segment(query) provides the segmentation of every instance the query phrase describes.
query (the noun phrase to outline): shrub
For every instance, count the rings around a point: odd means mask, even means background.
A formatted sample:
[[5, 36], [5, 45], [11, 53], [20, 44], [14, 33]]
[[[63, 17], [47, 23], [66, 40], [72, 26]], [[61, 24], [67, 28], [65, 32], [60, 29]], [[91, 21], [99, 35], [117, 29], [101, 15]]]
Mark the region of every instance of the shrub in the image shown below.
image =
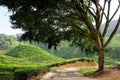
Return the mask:
[[[30, 77], [35, 76], [39, 75], [37, 74], [42, 74], [48, 71], [50, 69], [46, 66], [48, 65], [43, 65], [45, 66], [41, 66], [37, 67], [39, 66], [35, 67], [26, 67], [17, 69], [14, 73], [15, 79], [16, 80], [25, 80]], [[21, 76], [22, 76], [22, 77], [21, 78]]]

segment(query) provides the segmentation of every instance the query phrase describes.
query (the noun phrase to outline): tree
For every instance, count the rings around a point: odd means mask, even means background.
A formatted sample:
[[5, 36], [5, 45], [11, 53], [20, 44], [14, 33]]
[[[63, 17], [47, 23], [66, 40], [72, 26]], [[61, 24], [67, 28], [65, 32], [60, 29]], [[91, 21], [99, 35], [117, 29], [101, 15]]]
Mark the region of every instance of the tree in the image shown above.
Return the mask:
[[11, 35], [0, 34], [0, 50], [9, 50], [19, 44], [17, 43], [19, 42], [17, 42], [15, 37]]
[[[22, 37], [23, 39], [27, 39], [31, 41], [31, 40], [45, 42], [49, 43], [48, 47], [51, 47], [52, 45], [57, 46], [58, 43], [62, 40], [74, 40], [72, 41], [79, 44], [77, 45], [81, 45], [82, 39], [86, 39], [94, 43], [98, 51], [98, 57], [99, 55], [98, 62], [99, 67], [98, 71], [102, 71], [104, 68], [104, 52], [106, 47], [112, 39], [116, 32], [120, 24], [120, 15], [119, 17], [116, 25], [115, 25], [113, 30], [109, 38], [105, 42], [105, 36], [107, 32], [109, 25], [109, 24], [116, 14], [117, 13], [120, 6], [120, 0], [118, 0], [119, 5], [118, 6], [115, 11], [113, 15], [110, 17], [111, 0], [104, 0], [104, 2], [103, 7], [100, 3], [99, 0], [56, 0], [31, 0], [15, 0], [17, 1], [12, 0], [8, 1], [4, 0], [0, 0], [0, 5], [4, 5], [8, 7], [9, 9], [13, 11], [13, 15], [11, 17], [11, 21], [13, 25], [13, 28], [22, 28], [25, 32]], [[106, 20], [103, 33], [100, 30], [100, 29], [102, 22], [104, 16]], [[107, 8], [107, 13], [105, 13], [105, 11]], [[95, 26], [94, 24], [95, 22]]]

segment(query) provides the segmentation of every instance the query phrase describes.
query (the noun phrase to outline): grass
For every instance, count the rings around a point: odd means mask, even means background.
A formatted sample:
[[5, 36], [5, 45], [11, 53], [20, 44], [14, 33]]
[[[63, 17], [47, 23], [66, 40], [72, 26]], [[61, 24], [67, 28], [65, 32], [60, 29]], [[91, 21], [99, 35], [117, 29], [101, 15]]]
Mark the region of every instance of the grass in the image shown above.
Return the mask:
[[[68, 63], [72, 63], [76, 61], [85, 61], [89, 62], [94, 60], [93, 59], [83, 58], [78, 58], [68, 59], [66, 60], [62, 58], [57, 57], [38, 47], [28, 44], [20, 44], [20, 45], [11, 50], [5, 54], [4, 54], [5, 52], [4, 51], [0, 51], [0, 80], [14, 80], [14, 77], [17, 80], [24, 80], [28, 77], [30, 77], [34, 75], [42, 74], [48, 71], [51, 67], [56, 66], [62, 65]], [[114, 66], [118, 64], [120, 64], [120, 62], [114, 59], [112, 59], [108, 56], [109, 55], [111, 55], [109, 54], [107, 55], [106, 54], [105, 62], [105, 66], [109, 67]], [[96, 70], [97, 69], [87, 68], [81, 68], [80, 71], [81, 74], [85, 75], [94, 73]], [[117, 43], [120, 41], [114, 41], [109, 45], [112, 45], [114, 47], [119, 47], [120, 45]], [[93, 57], [97, 62], [97, 56]], [[117, 46], [114, 45], [118, 44], [117, 45]]]
[[24, 73], [25, 75], [26, 73], [27, 77], [29, 76], [36, 75], [39, 73], [43, 73], [42, 72], [44, 73], [47, 69], [48, 71], [48, 67], [52, 65], [58, 63], [66, 61], [62, 58], [57, 57], [53, 55], [52, 55], [44, 50], [35, 46], [28, 44], [22, 44], [18, 46], [11, 50], [5, 54], [1, 54], [0, 57], [0, 79], [3, 79], [3, 75], [2, 77], [3, 74], [6, 79], [5, 75], [6, 76], [9, 75], [5, 73], [8, 72], [6, 73], [11, 73], [11, 75], [12, 75], [16, 78], [20, 80], [23, 80], [19, 77], [23, 76]]
[[97, 69], [93, 68], [81, 68], [79, 72], [83, 75], [86, 75], [91, 74], [97, 71]]
[[28, 44], [22, 44], [16, 47], [10, 51], [5, 54], [8, 56], [10, 56], [15, 58], [19, 58], [21, 61], [21, 59], [25, 61], [27, 61], [33, 64], [38, 64], [49, 63], [63, 61], [65, 60], [62, 58], [60, 58], [56, 56], [52, 55], [46, 51], [38, 47]]
[[23, 59], [18, 59], [14, 57], [3, 55], [5, 54], [1, 54], [0, 57], [0, 64], [12, 65], [10, 64], [14, 65], [12, 64], [20, 65], [24, 65], [22, 64], [26, 65], [24, 64], [30, 64], [30, 62]]
[[14, 77], [12, 73], [8, 72], [0, 72], [0, 80], [14, 80]]
[[[16, 47], [8, 52], [4, 54], [0, 54], [0, 79], [5, 80], [15, 80], [13, 79], [20, 80], [25, 80], [25, 79], [34, 75], [42, 74], [50, 70], [51, 67], [53, 67], [61, 65], [68, 63], [72, 63], [78, 61], [85, 61], [90, 62], [94, 60], [92, 59], [84, 58], [80, 58], [66, 59], [66, 60], [62, 58], [60, 58], [56, 56], [52, 55], [46, 51], [42, 49], [32, 45], [28, 44], [20, 44], [20, 45]], [[87, 68], [81, 68], [80, 71], [81, 74], [85, 75], [94, 73], [96, 70], [97, 69]], [[105, 64], [108, 66], [112, 66], [109, 64], [116, 65], [114, 64], [119, 64], [119, 62], [117, 61], [115, 61], [107, 56], [105, 59]]]

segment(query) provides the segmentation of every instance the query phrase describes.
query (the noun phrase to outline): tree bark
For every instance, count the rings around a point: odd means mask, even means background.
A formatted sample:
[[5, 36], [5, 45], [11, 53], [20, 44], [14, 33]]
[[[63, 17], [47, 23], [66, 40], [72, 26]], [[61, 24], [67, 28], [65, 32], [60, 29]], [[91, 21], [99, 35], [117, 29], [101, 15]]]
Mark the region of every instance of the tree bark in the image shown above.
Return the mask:
[[105, 48], [103, 44], [103, 40], [102, 37], [99, 37], [101, 35], [98, 33], [99, 36], [97, 36], [96, 40], [96, 44], [98, 48], [98, 71], [103, 71], [104, 69], [104, 50]]
[[98, 71], [103, 71], [104, 69], [104, 49], [99, 49], [99, 53], [98, 62]]

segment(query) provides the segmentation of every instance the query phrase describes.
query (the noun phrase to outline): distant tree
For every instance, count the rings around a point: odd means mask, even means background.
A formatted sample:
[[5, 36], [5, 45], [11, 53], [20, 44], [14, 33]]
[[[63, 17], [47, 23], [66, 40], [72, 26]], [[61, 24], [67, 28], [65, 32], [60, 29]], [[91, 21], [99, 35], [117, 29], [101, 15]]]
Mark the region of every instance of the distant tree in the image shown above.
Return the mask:
[[10, 35], [0, 34], [0, 50], [8, 50], [16, 46], [17, 44], [16, 38], [15, 37]]
[[[11, 23], [13, 24], [13, 28], [22, 28], [25, 32], [22, 37], [25, 40], [30, 40], [45, 42], [49, 43], [48, 47], [50, 47], [53, 45], [56, 47], [58, 43], [62, 40], [71, 40], [81, 46], [82, 40], [83, 39], [89, 40], [89, 41], [94, 43], [98, 51], [98, 57], [99, 55], [98, 62], [99, 67], [98, 71], [102, 71], [104, 68], [104, 52], [106, 48], [106, 47], [112, 39], [116, 32], [120, 24], [120, 15], [115, 26], [113, 26], [114, 28], [110, 36], [106, 41], [104, 40], [109, 26], [109, 24], [118, 11], [118, 10], [120, 6], [120, 0], [118, 0], [118, 6], [115, 10], [113, 15], [111, 17], [110, 15], [111, 1], [114, 1], [112, 0], [104, 0], [104, 4], [102, 5], [98, 2], [101, 0], [51, 0], [11, 0], [7, 1], [5, 0], [1, 0], [0, 3], [0, 5], [4, 5], [8, 7], [9, 9], [13, 11], [13, 15], [11, 17]], [[106, 20], [104, 28], [103, 33], [101, 33], [100, 29], [103, 18], [104, 16]], [[106, 11], [104, 10], [107, 10], [107, 13], [105, 13]], [[95, 26], [94, 24], [95, 22]]]
[[77, 45], [72, 45], [71, 42], [65, 41], [61, 41], [57, 47], [57, 50], [53, 49], [55, 48], [53, 47], [49, 49], [48, 48], [47, 46], [49, 45], [44, 43], [38, 42], [40, 43], [35, 42], [31, 42], [31, 44], [39, 47], [51, 53], [52, 54], [53, 54], [60, 57], [67, 58], [74, 58], [79, 57], [77, 58], [82, 57], [94, 57], [92, 56], [96, 54], [93, 54], [96, 52], [92, 51], [88, 52], [90, 50], [87, 51], [88, 48], [83, 48], [83, 51], [81, 48], [83, 47], [75, 46]]

